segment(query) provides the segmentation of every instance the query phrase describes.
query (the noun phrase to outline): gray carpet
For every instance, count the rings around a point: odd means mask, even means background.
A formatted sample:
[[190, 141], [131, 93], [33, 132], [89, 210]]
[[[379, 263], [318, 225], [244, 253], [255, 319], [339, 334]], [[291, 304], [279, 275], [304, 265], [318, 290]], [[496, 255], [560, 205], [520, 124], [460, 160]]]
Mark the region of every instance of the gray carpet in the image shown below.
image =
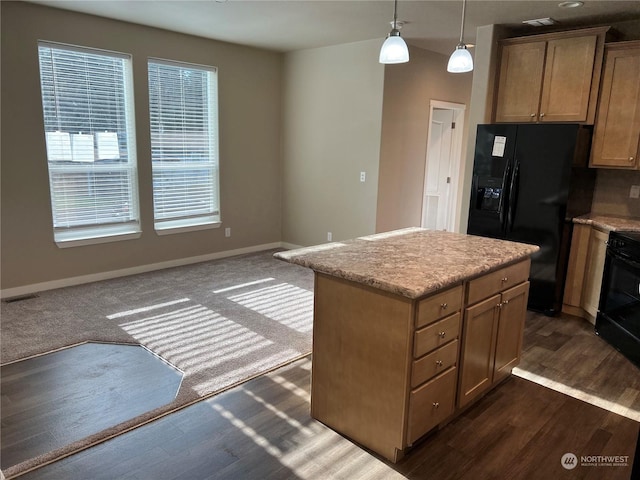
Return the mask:
[[40, 293], [36, 298], [1, 304], [1, 363], [7, 363], [88, 341], [117, 342], [141, 344], [182, 370], [185, 375], [177, 396], [173, 402], [79, 441], [10, 467], [3, 472], [8, 477], [79, 450], [238, 383], [308, 354], [311, 350], [313, 299], [313, 275], [310, 270], [273, 259], [272, 250], [219, 260]]

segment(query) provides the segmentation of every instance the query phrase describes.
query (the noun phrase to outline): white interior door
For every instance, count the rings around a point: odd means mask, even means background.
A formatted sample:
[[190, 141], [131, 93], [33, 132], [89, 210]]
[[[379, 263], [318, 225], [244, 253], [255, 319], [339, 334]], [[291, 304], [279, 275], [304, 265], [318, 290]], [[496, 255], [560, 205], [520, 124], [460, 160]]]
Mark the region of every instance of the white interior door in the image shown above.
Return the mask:
[[451, 175], [454, 150], [453, 141], [454, 109], [432, 108], [427, 149], [423, 204], [422, 213], [422, 227], [437, 230], [449, 230], [451, 223], [451, 209], [452, 197], [454, 193], [451, 182]]

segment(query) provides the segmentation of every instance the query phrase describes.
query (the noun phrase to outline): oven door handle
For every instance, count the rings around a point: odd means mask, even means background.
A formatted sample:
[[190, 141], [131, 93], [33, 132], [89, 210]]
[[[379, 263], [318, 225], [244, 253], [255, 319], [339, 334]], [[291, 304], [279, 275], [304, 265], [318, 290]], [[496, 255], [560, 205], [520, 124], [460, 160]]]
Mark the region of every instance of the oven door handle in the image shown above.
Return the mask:
[[634, 267], [635, 268], [640, 269], [640, 262], [637, 261], [628, 256], [616, 252], [609, 248], [607, 252], [608, 255]]

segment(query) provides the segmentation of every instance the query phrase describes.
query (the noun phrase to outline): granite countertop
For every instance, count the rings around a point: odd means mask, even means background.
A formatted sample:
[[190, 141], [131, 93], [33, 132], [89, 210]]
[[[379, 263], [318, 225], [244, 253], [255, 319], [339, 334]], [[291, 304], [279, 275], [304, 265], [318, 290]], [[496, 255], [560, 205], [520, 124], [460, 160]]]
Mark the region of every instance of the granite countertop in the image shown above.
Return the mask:
[[640, 231], [640, 219], [636, 218], [612, 216], [613, 215], [605, 215], [587, 214], [573, 219], [573, 223], [592, 225], [607, 231], [615, 231], [619, 230], [624, 231]]
[[500, 266], [526, 258], [538, 250], [538, 246], [476, 236], [415, 228], [409, 228], [355, 239], [275, 253], [274, 257], [292, 263], [311, 268], [316, 271], [414, 299], [495, 269]]

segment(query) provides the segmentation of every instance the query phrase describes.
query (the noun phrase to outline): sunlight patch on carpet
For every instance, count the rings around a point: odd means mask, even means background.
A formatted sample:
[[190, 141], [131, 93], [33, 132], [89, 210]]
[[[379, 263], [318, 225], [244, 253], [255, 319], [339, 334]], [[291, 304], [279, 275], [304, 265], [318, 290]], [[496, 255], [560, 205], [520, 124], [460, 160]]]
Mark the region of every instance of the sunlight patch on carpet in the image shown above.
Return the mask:
[[265, 283], [275, 280], [274, 278], [270, 277], [268, 278], [262, 279], [241, 284], [231, 286], [213, 291], [214, 294], [222, 293], [243, 288], [250, 286], [253, 286], [258, 284]]
[[107, 316], [108, 319], [115, 319], [136, 314], [150, 311], [163, 308], [169, 306], [190, 301], [189, 297], [162, 303], [140, 308], [117, 313], [113, 314]]
[[313, 321], [313, 293], [298, 287], [285, 283], [276, 285], [228, 297], [228, 299], [265, 316], [299, 332], [306, 333], [312, 331]]
[[[241, 375], [253, 373], [264, 365], [269, 363], [268, 359], [258, 356], [259, 360], [250, 360], [250, 355], [258, 351], [272, 346], [274, 342], [247, 328], [201, 305], [193, 305], [172, 311], [131, 321], [119, 325], [128, 333], [151, 350], [182, 370], [189, 375], [213, 369], [222, 364], [238, 363], [238, 368], [229, 370], [225, 367], [224, 383], [232, 383]], [[206, 381], [194, 388], [200, 395], [212, 391], [212, 385]], [[277, 361], [284, 361], [299, 353], [293, 350], [286, 350], [279, 353]], [[215, 377], [214, 370], [207, 378]]]

